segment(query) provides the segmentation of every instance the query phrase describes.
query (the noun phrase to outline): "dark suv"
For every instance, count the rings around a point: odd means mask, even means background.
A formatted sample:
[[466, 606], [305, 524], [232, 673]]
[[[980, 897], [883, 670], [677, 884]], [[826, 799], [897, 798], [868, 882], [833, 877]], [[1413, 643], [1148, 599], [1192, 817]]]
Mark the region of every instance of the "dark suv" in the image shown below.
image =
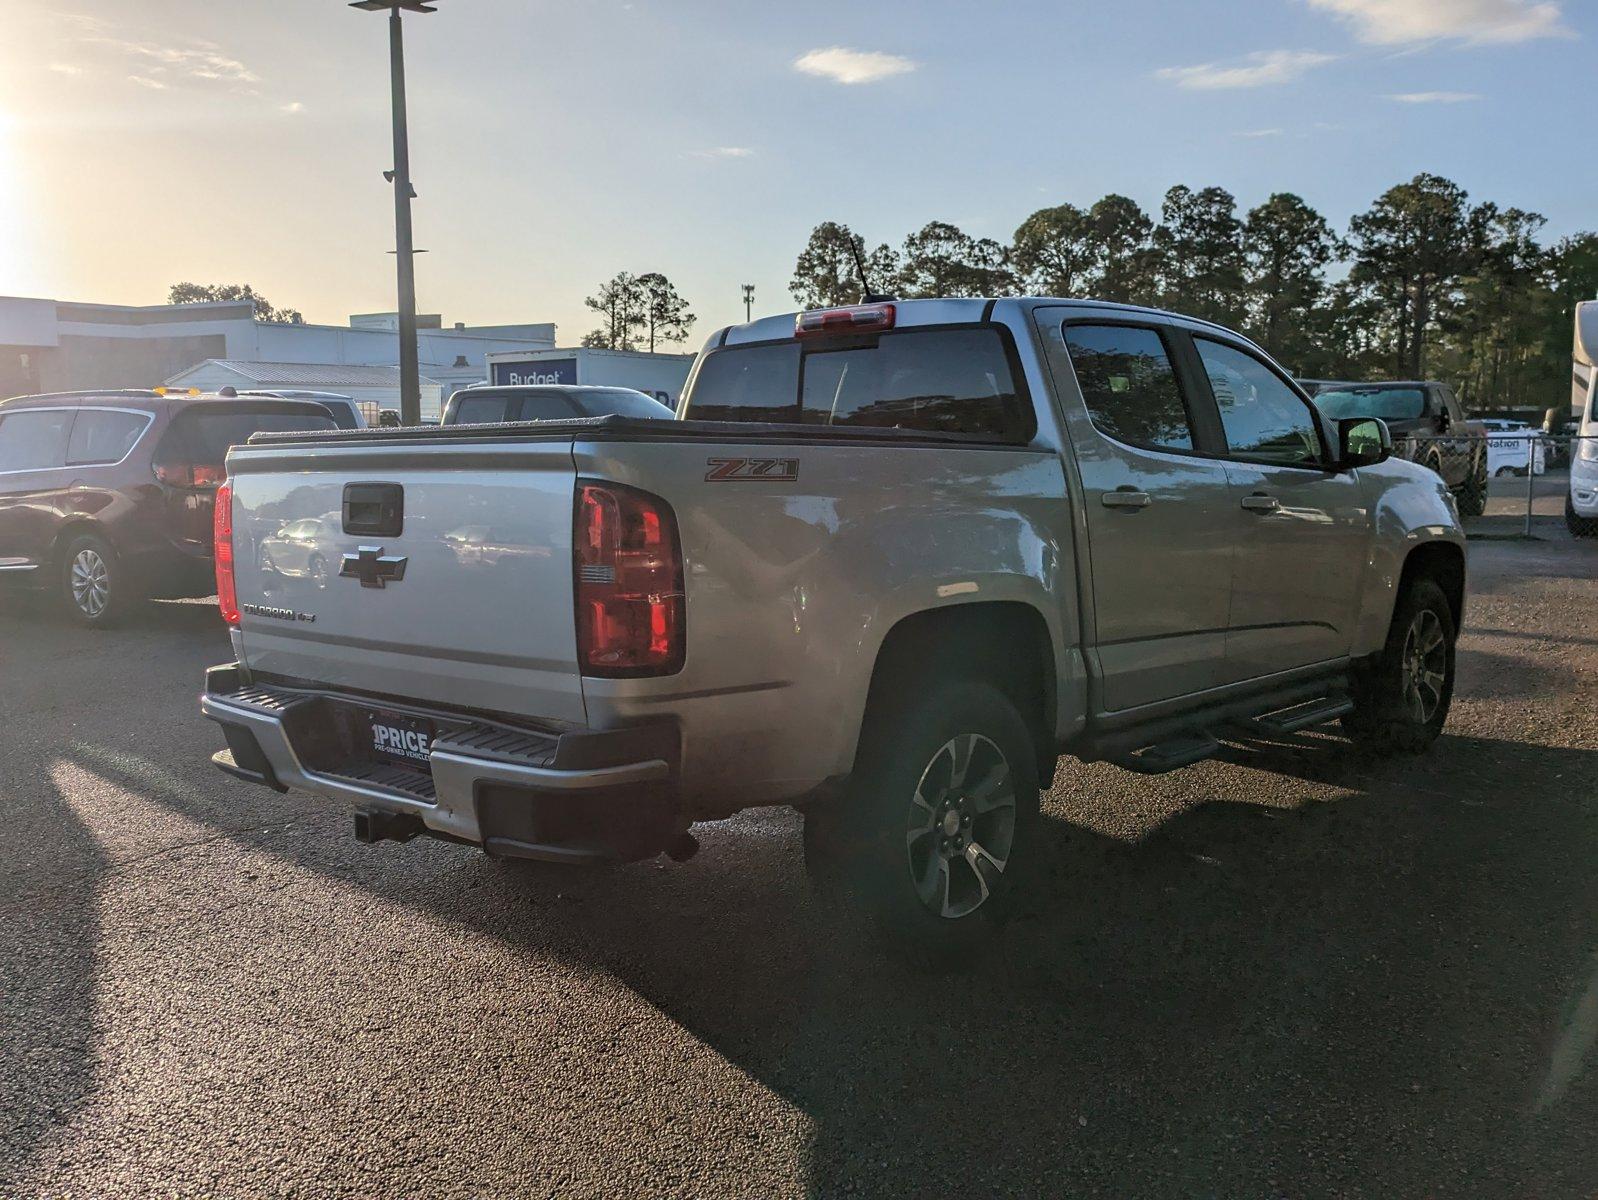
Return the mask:
[[215, 591], [212, 551], [213, 492], [223, 479], [226, 450], [256, 432], [335, 428], [328, 411], [318, 403], [138, 390], [27, 396], [0, 403], [0, 581], [52, 592], [69, 615], [87, 625], [103, 625], [140, 597], [176, 598], [209, 595]]

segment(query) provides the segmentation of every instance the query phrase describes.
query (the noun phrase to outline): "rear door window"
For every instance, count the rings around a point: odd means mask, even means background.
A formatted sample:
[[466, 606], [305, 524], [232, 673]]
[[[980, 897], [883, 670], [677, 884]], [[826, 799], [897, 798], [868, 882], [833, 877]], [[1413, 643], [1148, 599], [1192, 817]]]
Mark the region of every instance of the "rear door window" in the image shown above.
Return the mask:
[[710, 354], [700, 366], [684, 414], [689, 419], [779, 422], [956, 433], [989, 440], [1024, 441], [1032, 435], [1032, 412], [1001, 334], [994, 327], [909, 330], [869, 338], [735, 347]]
[[120, 411], [87, 409], [79, 411], [70, 436], [66, 460], [68, 465], [114, 464], [125, 458], [149, 423], [149, 418], [141, 414]]
[[68, 409], [18, 411], [0, 417], [0, 472], [25, 471], [65, 466], [67, 445], [75, 411]]
[[1195, 436], [1168, 347], [1162, 335], [1153, 328], [1099, 324], [1074, 324], [1065, 326], [1063, 332], [1077, 381], [1094, 426], [1121, 443], [1139, 447], [1178, 452], [1192, 452]]
[[519, 397], [519, 413], [514, 419], [526, 421], [537, 420], [561, 420], [583, 415], [579, 406], [573, 402], [566, 393], [551, 390], [522, 393]]
[[482, 395], [460, 395], [453, 400], [449, 420], [449, 424], [476, 424], [499, 423], [512, 419], [510, 412], [512, 401], [507, 395], [490, 393]]

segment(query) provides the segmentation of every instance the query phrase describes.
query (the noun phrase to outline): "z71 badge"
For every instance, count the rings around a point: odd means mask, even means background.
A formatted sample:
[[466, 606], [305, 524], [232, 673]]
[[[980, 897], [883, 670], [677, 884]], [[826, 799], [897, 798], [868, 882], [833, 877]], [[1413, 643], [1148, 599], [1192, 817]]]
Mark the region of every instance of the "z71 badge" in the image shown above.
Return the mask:
[[704, 479], [711, 482], [732, 481], [797, 481], [799, 460], [795, 458], [778, 459], [711, 458], [706, 461], [709, 469]]

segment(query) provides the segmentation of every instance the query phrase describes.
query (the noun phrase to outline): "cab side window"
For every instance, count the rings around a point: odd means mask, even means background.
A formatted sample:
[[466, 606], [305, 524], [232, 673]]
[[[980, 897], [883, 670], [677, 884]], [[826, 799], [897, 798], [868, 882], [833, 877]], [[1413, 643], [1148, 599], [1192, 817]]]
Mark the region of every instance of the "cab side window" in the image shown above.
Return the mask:
[[144, 416], [130, 412], [84, 409], [79, 412], [71, 433], [66, 460], [68, 465], [110, 464], [120, 462], [129, 452], [149, 422]]
[[65, 466], [67, 443], [73, 420], [74, 410], [50, 410], [22, 411], [0, 416], [0, 472], [25, 471]]
[[1193, 340], [1218, 408], [1229, 451], [1233, 457], [1272, 464], [1294, 466], [1319, 466], [1323, 460], [1320, 433], [1308, 403], [1298, 396], [1272, 369], [1253, 355], [1229, 345], [1196, 336]]
[[1138, 447], [1191, 453], [1194, 445], [1193, 430], [1167, 345], [1159, 332], [1153, 328], [1115, 325], [1070, 324], [1062, 331], [1082, 395], [1095, 428], [1118, 441]]

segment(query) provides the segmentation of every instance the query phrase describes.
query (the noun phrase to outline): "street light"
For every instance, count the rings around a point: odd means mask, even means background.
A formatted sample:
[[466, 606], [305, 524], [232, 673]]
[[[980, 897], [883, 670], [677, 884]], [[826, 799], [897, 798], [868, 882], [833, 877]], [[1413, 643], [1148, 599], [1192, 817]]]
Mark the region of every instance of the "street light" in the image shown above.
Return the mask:
[[746, 324], [751, 320], [752, 305], [755, 289], [753, 284], [742, 284], [743, 299], [746, 309]]
[[401, 10], [424, 14], [437, 10], [424, 0], [356, 0], [349, 6], [369, 11], [389, 11], [394, 168], [383, 175], [393, 184], [395, 203], [396, 258], [399, 322], [400, 411], [402, 424], [412, 426], [420, 424], [420, 398], [413, 249], [410, 201], [415, 197], [409, 170]]

